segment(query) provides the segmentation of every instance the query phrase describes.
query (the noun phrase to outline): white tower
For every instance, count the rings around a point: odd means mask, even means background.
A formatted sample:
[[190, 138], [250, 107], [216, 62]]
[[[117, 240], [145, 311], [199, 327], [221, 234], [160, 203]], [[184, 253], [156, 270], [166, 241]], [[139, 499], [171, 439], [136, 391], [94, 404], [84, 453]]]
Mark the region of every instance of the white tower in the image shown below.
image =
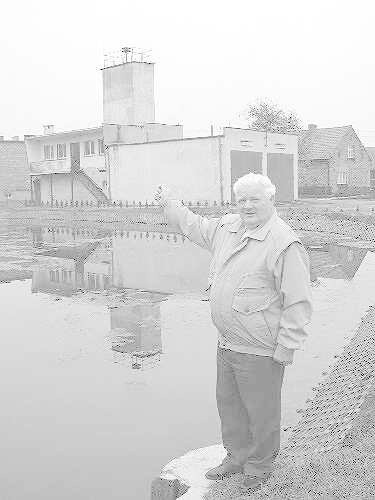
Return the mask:
[[154, 82], [154, 63], [144, 61], [146, 54], [145, 52], [136, 52], [134, 48], [124, 47], [121, 51], [114, 54], [110, 54], [105, 56], [104, 68], [102, 69], [103, 79], [103, 122], [109, 124], [119, 124], [138, 125], [146, 123], [153, 123], [155, 119]]

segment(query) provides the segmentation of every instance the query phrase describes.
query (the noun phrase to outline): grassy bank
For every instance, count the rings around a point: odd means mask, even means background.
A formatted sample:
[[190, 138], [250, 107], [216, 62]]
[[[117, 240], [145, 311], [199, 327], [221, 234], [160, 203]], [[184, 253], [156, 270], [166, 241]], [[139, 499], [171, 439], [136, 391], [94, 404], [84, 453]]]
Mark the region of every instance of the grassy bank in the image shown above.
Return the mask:
[[242, 500], [246, 499], [271, 500], [369, 500], [375, 499], [375, 389], [368, 396], [351, 430], [336, 451], [320, 455], [313, 455], [302, 458], [295, 457], [289, 458], [278, 458], [275, 464], [275, 471], [267, 483], [257, 492], [250, 495], [245, 495], [240, 492], [241, 475], [237, 474], [226, 480], [216, 482], [205, 496], [204, 500]]

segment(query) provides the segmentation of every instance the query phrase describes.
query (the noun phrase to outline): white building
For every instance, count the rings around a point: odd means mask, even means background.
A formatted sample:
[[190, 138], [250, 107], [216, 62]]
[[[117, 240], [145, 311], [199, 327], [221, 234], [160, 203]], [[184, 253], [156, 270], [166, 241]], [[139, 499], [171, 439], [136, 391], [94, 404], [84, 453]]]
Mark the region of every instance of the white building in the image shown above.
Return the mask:
[[110, 187], [112, 200], [128, 200], [151, 201], [156, 188], [160, 183], [170, 186], [173, 196], [186, 201], [230, 201], [232, 197], [232, 186], [237, 179], [249, 172], [262, 173], [269, 176], [277, 188], [276, 201], [289, 201], [298, 198], [298, 139], [296, 135], [270, 133], [226, 127], [221, 135], [183, 139], [179, 138], [143, 143], [126, 144], [121, 142], [108, 144], [108, 163], [110, 175]]
[[106, 200], [108, 186], [104, 150], [103, 127], [65, 132], [54, 133], [53, 126], [45, 126], [45, 135], [35, 136], [26, 141], [31, 180], [32, 194], [32, 199], [37, 202], [77, 201]]
[[113, 61], [102, 69], [103, 81], [103, 124], [98, 128], [55, 133], [52, 126], [46, 126], [44, 135], [29, 138], [26, 142], [31, 175], [32, 199], [38, 202], [68, 202], [120, 200], [139, 201], [151, 200], [156, 187], [161, 183], [167, 184], [180, 199], [195, 201], [231, 201], [232, 186], [236, 179], [250, 171], [268, 174], [277, 187], [277, 200], [282, 201], [296, 199], [298, 195], [298, 181], [297, 176], [298, 154], [297, 137], [293, 135], [267, 133], [245, 129], [224, 128], [221, 135], [183, 139], [182, 125], [170, 125], [155, 123], [154, 84], [154, 63], [144, 62], [141, 56], [139, 61]]
[[107, 166], [105, 145], [120, 141], [124, 143], [131, 142], [141, 142], [182, 137], [182, 127], [154, 123], [155, 110], [154, 97], [154, 63], [133, 60], [128, 62], [112, 63], [102, 69], [103, 81], [103, 125], [95, 128], [62, 132], [55, 132], [53, 124], [44, 126], [44, 134], [30, 137], [26, 140], [26, 144], [31, 180], [32, 199], [37, 203], [48, 202], [53, 204], [57, 202], [106, 201], [111, 198], [109, 186], [109, 172]]

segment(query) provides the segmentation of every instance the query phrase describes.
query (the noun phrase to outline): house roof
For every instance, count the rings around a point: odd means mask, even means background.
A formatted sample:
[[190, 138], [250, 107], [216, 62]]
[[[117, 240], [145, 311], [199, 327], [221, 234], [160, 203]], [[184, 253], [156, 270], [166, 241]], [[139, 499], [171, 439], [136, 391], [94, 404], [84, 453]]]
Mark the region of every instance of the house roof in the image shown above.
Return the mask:
[[349, 131], [353, 131], [353, 127], [349, 125], [347, 126], [324, 128], [316, 128], [302, 131], [299, 137], [299, 156], [301, 160], [326, 159], [330, 159], [342, 139]]
[[63, 135], [70, 135], [68, 134], [74, 135], [84, 133], [82, 134], [87, 133], [100, 131], [104, 128], [101, 126], [97, 127], [94, 127], [82, 129], [77, 129], [73, 130], [56, 132], [48, 134], [36, 135], [31, 136], [26, 139], [27, 141], [31, 141], [56, 137]]

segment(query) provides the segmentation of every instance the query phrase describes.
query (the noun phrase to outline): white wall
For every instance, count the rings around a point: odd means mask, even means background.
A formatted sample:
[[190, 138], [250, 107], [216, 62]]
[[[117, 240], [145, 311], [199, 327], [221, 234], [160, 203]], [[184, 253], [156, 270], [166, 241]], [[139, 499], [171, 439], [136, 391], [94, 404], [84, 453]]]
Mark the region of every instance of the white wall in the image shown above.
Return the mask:
[[219, 180], [219, 153], [217, 136], [190, 140], [167, 141], [134, 145], [116, 145], [110, 146], [109, 156], [112, 199], [117, 200], [141, 201], [152, 200], [155, 190], [160, 183], [170, 187], [174, 196], [179, 199], [190, 201], [219, 200], [220, 193]]
[[104, 139], [106, 144], [119, 143], [141, 143], [164, 140], [177, 139], [181, 139], [183, 136], [183, 129], [182, 125], [170, 125], [154, 123], [146, 123], [142, 125], [131, 125], [109, 124], [103, 124]]
[[156, 141], [176, 139], [183, 139], [183, 129], [182, 125], [170, 125], [155, 123], [147, 123], [144, 125], [146, 136], [146, 141]]
[[267, 153], [292, 154], [294, 171], [294, 197], [298, 198], [298, 141], [296, 135], [267, 133], [267, 141], [264, 133], [247, 129], [224, 128], [224, 136], [165, 141], [141, 144], [121, 144], [109, 146], [109, 156], [111, 183], [111, 194], [113, 199], [143, 201], [152, 199], [156, 186], [161, 183], [170, 186], [173, 194], [176, 198], [188, 201], [222, 200], [226, 201], [231, 199], [231, 161], [230, 154], [232, 150], [261, 152], [263, 156], [262, 169], [264, 174], [267, 174]]
[[41, 141], [39, 140], [34, 139], [30, 138], [31, 139], [25, 139], [26, 151], [29, 164], [31, 162], [38, 162], [44, 159], [43, 154]]

